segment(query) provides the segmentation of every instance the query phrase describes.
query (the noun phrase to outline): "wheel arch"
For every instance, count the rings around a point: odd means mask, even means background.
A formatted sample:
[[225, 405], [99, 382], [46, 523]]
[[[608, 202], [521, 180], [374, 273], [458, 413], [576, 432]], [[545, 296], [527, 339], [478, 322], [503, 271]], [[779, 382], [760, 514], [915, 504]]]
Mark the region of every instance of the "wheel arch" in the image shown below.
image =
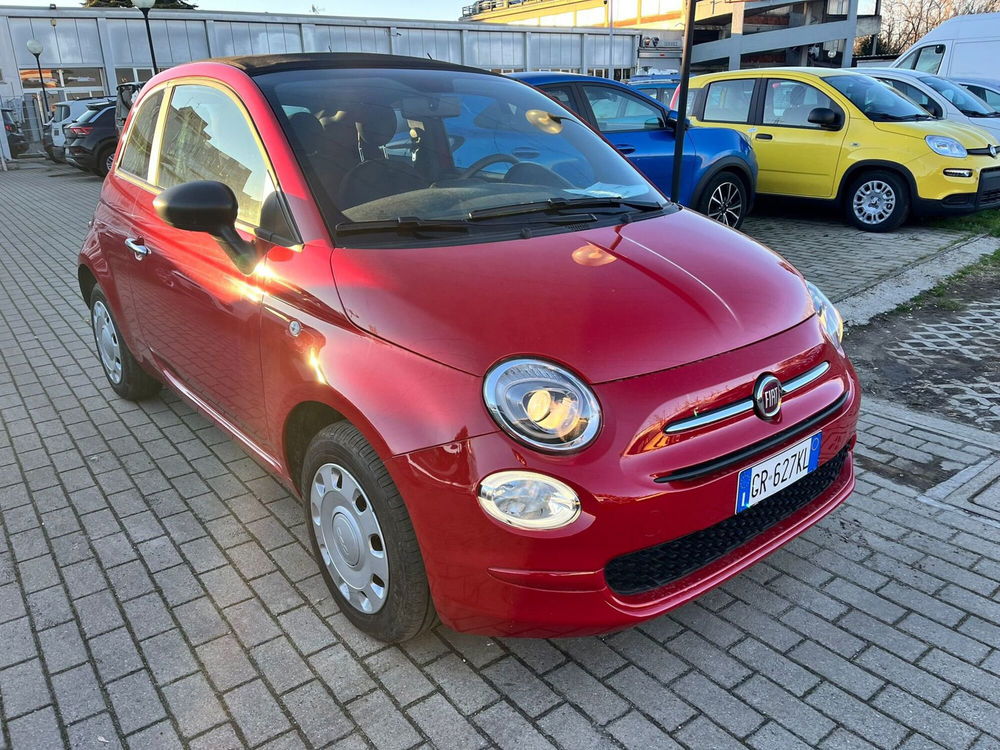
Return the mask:
[[96, 276], [86, 264], [80, 264], [77, 273], [79, 289], [84, 302], [89, 306], [91, 296], [98, 283]]
[[288, 476], [296, 490], [301, 491], [301, 473], [307, 448], [315, 436], [324, 428], [331, 424], [346, 420], [344, 413], [322, 401], [310, 400], [301, 402], [291, 409], [284, 421], [281, 438], [282, 456]]
[[836, 199], [839, 204], [843, 204], [846, 197], [846, 193], [851, 183], [861, 174], [867, 171], [889, 171], [903, 178], [910, 193], [911, 202], [919, 197], [915, 178], [907, 168], [897, 162], [877, 160], [866, 160], [852, 165], [845, 172], [841, 179]]
[[712, 168], [705, 173], [699, 180], [692, 195], [691, 203], [693, 207], [699, 205], [706, 187], [715, 177], [724, 172], [734, 173], [742, 182], [747, 192], [748, 199], [747, 214], [751, 211], [756, 195], [756, 191], [752, 175], [745, 162], [734, 156], [723, 158], [712, 164]]

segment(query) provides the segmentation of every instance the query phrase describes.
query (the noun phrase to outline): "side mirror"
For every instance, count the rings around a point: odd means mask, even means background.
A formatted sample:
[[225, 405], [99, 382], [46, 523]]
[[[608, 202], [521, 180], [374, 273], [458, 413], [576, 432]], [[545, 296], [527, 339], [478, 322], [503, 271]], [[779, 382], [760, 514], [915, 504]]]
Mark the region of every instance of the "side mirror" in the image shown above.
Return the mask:
[[215, 181], [191, 181], [163, 190], [153, 201], [153, 207], [159, 217], [167, 224], [178, 229], [189, 231], [205, 232], [216, 238], [220, 246], [242, 273], [247, 274], [252, 272], [258, 260], [258, 253], [254, 246], [242, 239], [234, 227], [238, 212], [238, 203], [233, 191], [225, 184]]
[[825, 107], [818, 107], [811, 110], [808, 116], [807, 121], [812, 124], [818, 125], [823, 128], [832, 129], [838, 129], [842, 124], [842, 115], [832, 109]]

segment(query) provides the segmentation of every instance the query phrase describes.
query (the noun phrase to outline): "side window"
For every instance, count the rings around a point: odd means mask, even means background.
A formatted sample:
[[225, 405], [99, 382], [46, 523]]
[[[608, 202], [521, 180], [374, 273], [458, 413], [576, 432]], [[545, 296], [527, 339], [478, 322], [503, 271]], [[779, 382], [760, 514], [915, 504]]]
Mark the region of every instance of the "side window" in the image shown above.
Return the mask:
[[995, 109], [1000, 109], [1000, 92], [999, 92], [979, 86], [971, 85], [964, 86], [976, 96], [983, 100], [989, 105]]
[[750, 111], [756, 79], [720, 80], [709, 84], [705, 97], [704, 112], [701, 120], [706, 121], [737, 123], [745, 123], [749, 121]]
[[236, 102], [221, 90], [201, 85], [181, 84], [174, 88], [170, 97], [160, 152], [158, 186], [165, 188], [195, 180], [216, 180], [232, 188], [239, 205], [238, 219], [255, 227], [259, 225], [262, 202], [274, 190], [262, 155], [248, 123]]
[[915, 50], [905, 57], [900, 63], [898, 67], [910, 69], [936, 74], [940, 67], [946, 48], [945, 44], [937, 44], [935, 45], [927, 45]]
[[889, 85], [907, 97], [934, 116], [940, 118], [943, 114], [942, 107], [928, 95], [915, 86], [905, 82], [889, 79], [879, 79], [884, 83]]
[[648, 129], [658, 129], [664, 127], [662, 111], [653, 104], [631, 93], [617, 90], [609, 86], [593, 85], [584, 85], [582, 89], [592, 109], [598, 129], [604, 133], [624, 132]]
[[767, 83], [762, 124], [820, 129], [820, 126], [808, 122], [808, 116], [813, 109], [820, 107], [832, 109], [838, 109], [827, 95], [810, 85], [790, 80], [770, 79]]
[[163, 95], [163, 91], [157, 91], [142, 102], [130, 130], [119, 165], [119, 169], [145, 180], [147, 176], [153, 136], [161, 109]]
[[553, 85], [540, 87], [544, 92], [558, 101], [571, 111], [573, 108], [573, 103], [569, 87]]

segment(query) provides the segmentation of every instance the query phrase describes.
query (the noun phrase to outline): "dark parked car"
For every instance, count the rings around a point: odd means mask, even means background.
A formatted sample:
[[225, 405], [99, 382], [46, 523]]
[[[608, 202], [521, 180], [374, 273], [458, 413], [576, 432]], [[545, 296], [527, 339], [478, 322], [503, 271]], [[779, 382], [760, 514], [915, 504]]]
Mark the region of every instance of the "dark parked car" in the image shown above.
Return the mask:
[[102, 177], [106, 176], [111, 166], [118, 140], [118, 134], [115, 122], [115, 104], [99, 104], [90, 108], [72, 124], [65, 128], [67, 138], [66, 147], [66, 161], [82, 170], [93, 172]]
[[12, 157], [18, 157], [27, 151], [28, 145], [27, 140], [20, 128], [13, 117], [12, 110], [5, 109], [1, 111], [2, 113], [2, 119]]

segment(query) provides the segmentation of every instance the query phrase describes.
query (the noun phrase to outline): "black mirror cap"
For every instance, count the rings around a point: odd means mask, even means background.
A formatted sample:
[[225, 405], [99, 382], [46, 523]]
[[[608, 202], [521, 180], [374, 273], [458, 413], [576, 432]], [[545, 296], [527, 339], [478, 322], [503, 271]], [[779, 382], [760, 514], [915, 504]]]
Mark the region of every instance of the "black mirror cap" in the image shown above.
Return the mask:
[[842, 118], [840, 114], [832, 109], [825, 107], [818, 107], [811, 110], [807, 118], [809, 123], [821, 126], [821, 127], [834, 129], [839, 128], [842, 123]]
[[153, 205], [158, 216], [169, 225], [182, 230], [206, 232], [217, 237], [228, 233], [234, 226], [238, 212], [238, 203], [233, 191], [226, 185], [217, 181], [191, 181], [166, 189], [154, 198]]

